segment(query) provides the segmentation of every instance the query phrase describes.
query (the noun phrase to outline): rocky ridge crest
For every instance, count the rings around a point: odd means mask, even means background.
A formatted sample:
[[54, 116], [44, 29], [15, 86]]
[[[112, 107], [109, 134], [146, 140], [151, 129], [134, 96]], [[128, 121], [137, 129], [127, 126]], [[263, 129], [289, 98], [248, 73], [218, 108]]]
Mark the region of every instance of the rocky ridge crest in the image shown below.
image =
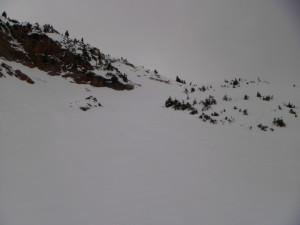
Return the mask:
[[[128, 79], [126, 74], [123, 74], [111, 64], [117, 60], [127, 65], [135, 67], [124, 59], [114, 59], [109, 56], [104, 54], [98, 49], [88, 44], [84, 43], [83, 39], [79, 40], [70, 38], [67, 30], [64, 35], [55, 30], [52, 25], [46, 24], [41, 26], [37, 23], [33, 24], [26, 22], [21, 23], [16, 20], [8, 18], [5, 13], [0, 18], [0, 57], [10, 61], [15, 61], [31, 68], [35, 67], [53, 76], [60, 76], [72, 78], [76, 83], [83, 84], [89, 84], [96, 87], [108, 87], [117, 90], [130, 90], [134, 88], [134, 84]], [[106, 77], [96, 73], [100, 70], [106, 73]]]

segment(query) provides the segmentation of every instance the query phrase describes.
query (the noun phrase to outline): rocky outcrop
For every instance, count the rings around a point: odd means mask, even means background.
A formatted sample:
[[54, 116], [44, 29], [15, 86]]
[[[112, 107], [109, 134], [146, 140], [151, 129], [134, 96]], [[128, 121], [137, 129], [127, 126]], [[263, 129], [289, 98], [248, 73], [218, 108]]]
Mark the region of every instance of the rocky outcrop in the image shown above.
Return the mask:
[[[41, 70], [46, 72], [50, 75], [60, 75], [72, 78], [76, 83], [83, 84], [89, 84], [96, 87], [108, 87], [117, 90], [129, 90], [133, 89], [133, 85], [128, 84], [128, 80], [123, 77], [119, 70], [111, 65], [111, 60], [106, 58], [104, 54], [101, 53], [99, 49], [92, 47], [84, 42], [69, 38], [69, 35], [63, 35], [59, 33], [50, 25], [39, 26], [38, 24], [22, 23], [8, 18], [0, 17], [0, 57], [10, 61], [16, 61], [31, 68], [36, 67]], [[96, 68], [105, 71], [109, 71], [113, 76], [106, 78], [95, 73]], [[20, 79], [25, 77], [20, 72], [16, 72]]]
[[0, 78], [3, 77], [5, 77], [4, 73], [7, 72], [5, 73], [11, 76], [14, 76], [23, 81], [25, 81], [30, 84], [34, 84], [34, 81], [29, 77], [25, 74], [19, 70], [15, 70], [10, 66], [4, 63], [1, 63], [0, 68]]
[[89, 72], [84, 75], [86, 76], [75, 76], [74, 79], [75, 82], [81, 84], [90, 84], [91, 86], [98, 87], [108, 87], [117, 90], [131, 90], [135, 87], [133, 85], [120, 83], [117, 78], [114, 77], [110, 79], [108, 79], [91, 72]]

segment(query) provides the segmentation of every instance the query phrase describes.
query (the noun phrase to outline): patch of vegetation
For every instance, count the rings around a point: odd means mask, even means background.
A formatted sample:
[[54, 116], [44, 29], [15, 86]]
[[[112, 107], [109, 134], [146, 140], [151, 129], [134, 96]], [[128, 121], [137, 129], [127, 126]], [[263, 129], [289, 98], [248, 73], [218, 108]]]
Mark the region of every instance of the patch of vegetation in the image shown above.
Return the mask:
[[293, 109], [297, 107], [293, 104], [289, 102], [290, 103], [286, 104], [284, 102], [284, 105], [288, 108]]
[[262, 100], [267, 101], [273, 100], [273, 95], [269, 95], [265, 96], [262, 96]]
[[248, 115], [248, 110], [246, 109], [243, 110], [243, 115]]
[[202, 111], [205, 111], [211, 108], [212, 105], [216, 105], [217, 103], [217, 102], [213, 96], [209, 95], [209, 97], [205, 99], [206, 100], [200, 102], [203, 106]]
[[259, 128], [263, 131], [267, 131], [268, 130], [268, 126], [260, 124], [258, 124], [257, 127]]
[[286, 125], [282, 118], [274, 118], [273, 123], [275, 126], [282, 127], [286, 127]]
[[177, 75], [176, 78], [176, 82], [184, 84], [186, 84], [185, 80], [180, 79]]
[[245, 94], [243, 99], [245, 100], [249, 100], [250, 97], [249, 96]]
[[[230, 92], [225, 94], [223, 91], [223, 97], [219, 96], [221, 100], [223, 100], [222, 104], [229, 105], [228, 110], [223, 108], [215, 111], [216, 107], [218, 98], [216, 98], [212, 95], [208, 95], [206, 98], [198, 99], [195, 97], [200, 93], [193, 93], [198, 91], [205, 92], [212, 88], [212, 86], [200, 86], [194, 85], [191, 87], [183, 87], [183, 96], [186, 95], [187, 100], [179, 100], [169, 97], [165, 103], [166, 108], [172, 107], [175, 110], [188, 111], [192, 115], [199, 114], [198, 117], [201, 121], [206, 122], [213, 124], [230, 124], [235, 122], [235, 118], [229, 115], [232, 111], [238, 112], [244, 116], [248, 116], [249, 112], [247, 108], [242, 108], [234, 104], [238, 104], [237, 100], [238, 101], [245, 100], [251, 102], [252, 96], [246, 94], [242, 95], [242, 98], [234, 98], [229, 96]], [[250, 81], [240, 78], [236, 78], [232, 80], [225, 80], [225, 85], [220, 87], [232, 88], [239, 87], [243, 84], [246, 84], [250, 85], [254, 83], [258, 84], [263, 83], [269, 84], [268, 82], [259, 80]], [[274, 131], [275, 127], [285, 127], [286, 125], [282, 118], [274, 118], [273, 124], [267, 124], [259, 123], [257, 126], [260, 130], [265, 131]], [[255, 96], [263, 101], [269, 101], [273, 100], [273, 95], [263, 95], [259, 92], [256, 92], [253, 96]], [[297, 117], [297, 111], [295, 110], [296, 106], [289, 102], [287, 104], [283, 103], [285, 107], [289, 108], [289, 113]], [[251, 131], [255, 126], [246, 123], [250, 121], [245, 120], [245, 124], [239, 123], [240, 126], [249, 128]], [[278, 110], [283, 110], [283, 104], [278, 105]], [[237, 103], [232, 104], [228, 103], [227, 102], [231, 101], [235, 101]], [[190, 99], [194, 99], [190, 102], [186, 101]], [[255, 109], [251, 114], [255, 115]], [[276, 113], [277, 108], [273, 109]], [[242, 120], [240, 116], [238, 118]]]
[[170, 97], [166, 100], [165, 105], [167, 108], [171, 107], [175, 110], [180, 110], [184, 111], [187, 110], [191, 111], [196, 110], [189, 102], [184, 102], [182, 99], [181, 103], [179, 100], [175, 99], [174, 100]]
[[297, 117], [297, 114], [293, 109], [292, 107], [289, 111], [289, 113], [295, 115], [293, 116]]
[[227, 96], [228, 95], [224, 95], [223, 100], [224, 101], [232, 101], [232, 98]]
[[204, 113], [203, 113], [198, 117], [204, 122], [209, 122], [213, 124], [217, 124], [219, 122], [215, 119], [211, 118], [212, 117]]

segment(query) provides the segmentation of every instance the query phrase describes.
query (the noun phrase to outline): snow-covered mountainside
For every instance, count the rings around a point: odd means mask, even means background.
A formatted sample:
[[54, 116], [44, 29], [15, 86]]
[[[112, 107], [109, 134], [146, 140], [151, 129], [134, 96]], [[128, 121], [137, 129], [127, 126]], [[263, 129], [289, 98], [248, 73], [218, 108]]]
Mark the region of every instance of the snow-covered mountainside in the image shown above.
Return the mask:
[[89, 84], [98, 87], [109, 87], [118, 90], [132, 90], [134, 86], [127, 78], [127, 74], [122, 74], [116, 67], [112, 66], [112, 63], [119, 61], [134, 68], [132, 64], [128, 63], [126, 59], [113, 59], [108, 55], [103, 54], [96, 48], [84, 43], [83, 39], [80, 41], [70, 38], [67, 30], [64, 36], [57, 32], [52, 26], [48, 24], [41, 26], [37, 23], [33, 25], [29, 23], [20, 23], [3, 15], [0, 19], [0, 56], [11, 61], [16, 61], [30, 68], [37, 68], [48, 73], [50, 75], [55, 75], [72, 78], [74, 82], [81, 84]]
[[[299, 140], [300, 128], [299, 113], [300, 99], [300, 83], [281, 84], [257, 79], [243, 79], [225, 80], [211, 84], [192, 84], [179, 78], [175, 81], [166, 78], [157, 72], [129, 63], [124, 59], [117, 59], [102, 53], [98, 49], [60, 34], [51, 25], [43, 26], [33, 25], [19, 40], [14, 33], [29, 25], [1, 17], [0, 34], [0, 225], [7, 225], [63, 225], [67, 224], [144, 225], [200, 225], [223, 225], [262, 224], [267, 225], [298, 224], [300, 220], [300, 162]], [[36, 52], [47, 48], [48, 54]], [[36, 44], [31, 44], [37, 33]], [[93, 53], [98, 51], [98, 59]], [[43, 42], [49, 44], [43, 48]]]

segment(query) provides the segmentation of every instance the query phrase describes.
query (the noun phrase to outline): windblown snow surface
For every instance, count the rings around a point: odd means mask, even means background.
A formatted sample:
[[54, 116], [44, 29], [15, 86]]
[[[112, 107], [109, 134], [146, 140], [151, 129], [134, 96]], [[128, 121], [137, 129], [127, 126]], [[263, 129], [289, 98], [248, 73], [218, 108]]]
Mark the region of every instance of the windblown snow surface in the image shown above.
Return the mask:
[[[209, 94], [217, 97], [219, 109], [227, 108], [226, 112], [235, 117], [236, 122], [227, 125], [206, 123], [185, 111], [176, 111], [163, 105], [169, 96], [185, 99], [184, 87], [191, 87], [171, 81], [167, 83], [156, 80], [153, 72], [147, 73], [143, 67], [134, 68], [122, 64], [114, 63], [122, 72], [127, 73], [129, 79], [140, 85], [131, 91], [117, 91], [107, 88], [98, 88], [73, 83], [68, 79], [50, 76], [44, 72], [0, 59], [15, 69], [19, 69], [36, 82], [32, 85], [10, 76], [0, 77], [0, 225], [7, 225], [269, 225], [298, 225], [300, 220], [300, 122], [284, 106], [281, 112], [275, 110], [279, 104], [290, 101], [298, 107], [300, 103], [300, 83], [287, 83], [254, 84], [234, 89], [221, 88], [219, 84], [213, 84], [213, 88], [206, 93], [196, 92], [190, 93], [191, 101], [197, 94], [199, 98]], [[282, 115], [287, 126], [283, 128], [274, 127], [274, 131], [262, 131], [255, 125], [262, 123], [272, 127], [273, 113], [275, 117]], [[95, 97], [102, 107], [96, 106], [84, 112], [78, 108], [94, 102], [85, 99], [90, 96]], [[274, 100], [269, 102], [261, 101], [255, 98], [257, 92], [274, 95]], [[243, 116], [232, 109], [235, 105], [248, 108], [249, 116]], [[220, 99], [226, 93], [234, 99], [225, 103]], [[250, 95], [249, 105], [245, 107], [244, 94]]]

